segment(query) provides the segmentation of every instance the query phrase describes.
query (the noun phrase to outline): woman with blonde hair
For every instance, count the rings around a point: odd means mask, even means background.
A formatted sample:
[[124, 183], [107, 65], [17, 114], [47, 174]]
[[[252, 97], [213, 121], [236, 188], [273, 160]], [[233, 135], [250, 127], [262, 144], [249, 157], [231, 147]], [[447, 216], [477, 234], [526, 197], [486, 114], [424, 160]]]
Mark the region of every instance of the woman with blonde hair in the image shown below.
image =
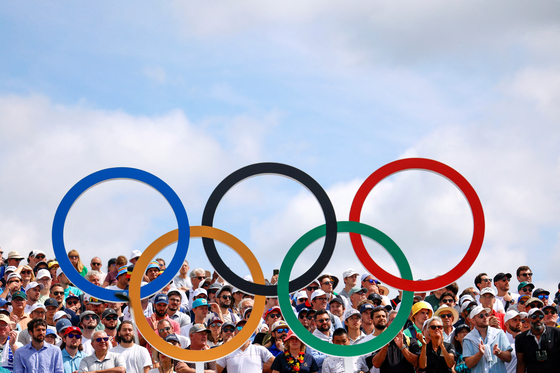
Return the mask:
[[87, 273], [88, 271], [86, 265], [85, 267], [81, 261], [79, 254], [76, 250], [71, 250], [68, 254], [68, 259], [69, 257], [70, 261], [74, 267], [80, 274], [83, 278]]
[[284, 339], [284, 352], [277, 355], [271, 367], [273, 373], [286, 373], [290, 372], [311, 373], [316, 373], [318, 370], [318, 366], [315, 360], [311, 354], [306, 354], [306, 345], [290, 330]]
[[35, 276], [34, 276], [32, 268], [28, 265], [23, 265], [25, 266], [18, 267], [15, 271], [15, 273], [19, 273], [21, 277], [22, 283], [22, 288], [25, 289], [29, 283], [35, 281]]

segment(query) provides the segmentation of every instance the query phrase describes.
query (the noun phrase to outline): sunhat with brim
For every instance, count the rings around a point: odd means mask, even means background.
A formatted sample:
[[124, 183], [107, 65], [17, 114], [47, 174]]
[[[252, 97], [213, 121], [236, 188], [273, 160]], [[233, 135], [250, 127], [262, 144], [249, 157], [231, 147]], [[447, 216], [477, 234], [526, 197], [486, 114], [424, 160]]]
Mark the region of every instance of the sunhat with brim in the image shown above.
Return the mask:
[[440, 316], [441, 313], [450, 312], [452, 313], [453, 317], [453, 324], [454, 324], [458, 321], [459, 317], [459, 313], [458, 312], [455, 308], [447, 306], [443, 306], [439, 308], [436, 311], [434, 315], [436, 316]]
[[432, 306], [428, 303], [424, 301], [419, 301], [413, 305], [411, 310], [410, 321], [413, 321], [413, 318], [420, 310], [425, 309], [429, 310], [429, 317], [430, 319], [433, 315], [433, 310]]
[[299, 340], [299, 339], [295, 333], [291, 330], [290, 330], [286, 336], [285, 336], [283, 340], [285, 344], [289, 339], [294, 338], [295, 338]]
[[318, 278], [318, 281], [322, 283], [323, 279], [327, 278], [327, 277], [332, 279], [333, 283], [333, 289], [335, 289], [339, 283], [339, 279], [335, 276], [329, 273], [325, 273]]
[[379, 284], [377, 285], [379, 290], [380, 290], [380, 293], [383, 292], [382, 295], [384, 296], [388, 296], [388, 295], [390, 291], [388, 288], [382, 285]]

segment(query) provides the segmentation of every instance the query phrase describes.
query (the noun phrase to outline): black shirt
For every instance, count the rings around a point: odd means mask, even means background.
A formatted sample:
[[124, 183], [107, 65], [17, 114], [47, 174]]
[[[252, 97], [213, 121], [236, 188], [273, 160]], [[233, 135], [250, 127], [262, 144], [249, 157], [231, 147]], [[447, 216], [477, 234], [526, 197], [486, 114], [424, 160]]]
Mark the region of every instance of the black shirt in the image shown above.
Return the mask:
[[[425, 370], [426, 373], [443, 373], [452, 372], [452, 369], [448, 367], [444, 356], [443, 356], [441, 347], [438, 346], [437, 351], [434, 351], [431, 341], [426, 345], [427, 363]], [[454, 361], [456, 353], [452, 344], [444, 342], [444, 346], [448, 353], [453, 354]]]
[[[391, 341], [387, 347], [387, 355], [380, 368], [380, 373], [415, 373], [415, 368], [405, 358], [403, 353], [393, 340]], [[416, 355], [420, 355], [420, 348], [415, 338], [411, 338], [409, 347], [407, 344], [407, 346], [410, 352]], [[372, 365], [372, 357], [366, 357], [366, 363], [371, 371]]]
[[[305, 373], [316, 372], [319, 370], [316, 362], [312, 355], [305, 353], [304, 360], [300, 367], [299, 373]], [[281, 372], [281, 373], [286, 372], [291, 372], [286, 356], [283, 352], [275, 358], [270, 370], [275, 370]]]
[[[535, 339], [534, 335], [528, 335], [528, 330], [516, 336], [515, 341], [516, 353], [522, 353], [524, 362], [526, 366], [526, 372], [531, 373], [536, 372], [540, 373], [557, 372], [560, 370], [560, 328], [546, 326], [540, 339], [540, 349]], [[546, 359], [543, 358], [546, 353]]]

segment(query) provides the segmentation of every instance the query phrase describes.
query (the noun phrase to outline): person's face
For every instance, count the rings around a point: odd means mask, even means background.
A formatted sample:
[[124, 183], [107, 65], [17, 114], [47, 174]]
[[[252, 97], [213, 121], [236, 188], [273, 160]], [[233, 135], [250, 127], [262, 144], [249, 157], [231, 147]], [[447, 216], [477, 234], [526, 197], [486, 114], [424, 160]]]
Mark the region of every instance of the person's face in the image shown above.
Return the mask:
[[351, 285], [351, 287], [355, 287], [357, 285], [358, 279], [358, 274], [354, 274], [354, 275], [346, 277], [345, 280], [344, 279], [346, 285]]
[[428, 329], [428, 333], [431, 339], [434, 340], [438, 338], [442, 338], [443, 334], [443, 327], [442, 323], [438, 320], [434, 320], [429, 324]]
[[361, 290], [357, 292], [353, 294], [352, 293], [351, 300], [353, 305], [356, 305], [361, 301], [365, 299], [366, 299], [366, 293], [362, 290]]
[[106, 329], [113, 330], [117, 327], [118, 321], [118, 316], [114, 314], [108, 314], [102, 321], [102, 322]]
[[101, 316], [103, 312], [106, 308], [106, 304], [105, 303], [102, 303], [98, 304], [91, 304], [92, 311], [96, 313], [99, 316]]
[[58, 303], [61, 304], [64, 298], [64, 291], [62, 287], [58, 286], [53, 286], [50, 290], [50, 297], [51, 297], [57, 300]]
[[239, 291], [237, 291], [232, 295], [234, 300], [234, 305], [238, 305], [240, 303], [243, 298], [243, 293]]
[[110, 340], [106, 333], [102, 332], [98, 332], [100, 333], [96, 333], [95, 338], [92, 338], [91, 342], [93, 349], [97, 352], [104, 352], [108, 350], [109, 346], [109, 340]]
[[556, 310], [557, 309], [552, 308], [548, 308], [543, 311], [545, 315], [545, 323], [555, 323], [558, 317]]
[[32, 270], [28, 269], [25, 269], [20, 272], [23, 281], [25, 281], [29, 282], [31, 280]]
[[72, 348], [76, 348], [80, 345], [82, 337], [82, 335], [78, 332], [73, 331], [68, 334], [64, 337], [64, 341], [66, 345], [72, 347]]
[[135, 265], [139, 257], [135, 257], [135, 258], [130, 259], [130, 263], [133, 265]]
[[51, 278], [56, 278], [56, 274], [58, 267], [59, 266], [53, 266], [49, 269], [50, 275], [51, 273]]
[[205, 305], [201, 306], [200, 306], [193, 309], [193, 311], [195, 315], [198, 319], [205, 318], [208, 314], [208, 307]]
[[218, 335], [219, 331], [221, 330], [222, 324], [223, 323], [219, 322], [215, 321], [217, 322], [212, 322], [209, 326], [209, 328], [211, 331], [213, 335]]
[[447, 291], [447, 289], [443, 288], [439, 289], [434, 291], [434, 295], [438, 298], [440, 298], [443, 293]]
[[541, 300], [544, 304], [544, 306], [547, 306], [548, 304], [549, 295], [543, 293], [539, 293], [534, 296]]
[[20, 266], [19, 265], [22, 259], [9, 259], [7, 260], [8, 266], [15, 266], [16, 268]]
[[38, 282], [42, 284], [46, 290], [50, 290], [51, 285], [52, 281], [53, 280], [46, 276], [38, 280]]
[[18, 297], [19, 298], [12, 299], [12, 307], [13, 309], [18, 311], [24, 308], [26, 308], [25, 307], [27, 303], [25, 299]]
[[71, 262], [73, 266], [76, 266], [77, 265], [79, 260], [79, 256], [77, 255], [69, 255], [70, 262]]
[[373, 314], [373, 323], [375, 328], [378, 329], [382, 330], [386, 328], [387, 326], [387, 316], [386, 312], [382, 311], [378, 311]]
[[41, 308], [39, 308], [32, 312], [30, 315], [32, 319], [37, 318], [45, 319], [46, 317], [46, 311]]
[[38, 343], [42, 343], [44, 341], [46, 334], [46, 327], [42, 325], [36, 325], [31, 332], [31, 336], [34, 341]]
[[160, 270], [165, 270], [166, 268], [165, 262], [163, 260], [159, 260], [156, 262], [158, 262]]
[[444, 326], [449, 327], [453, 325], [453, 319], [454, 321], [453, 314], [450, 312], [443, 312], [438, 315], [442, 318], [443, 324]]
[[417, 313], [416, 313], [414, 317], [415, 323], [417, 326], [421, 327], [426, 320], [430, 318], [429, 317], [430, 313], [428, 309], [422, 309]]
[[485, 311], [483, 311], [478, 314], [479, 315], [474, 316], [474, 319], [472, 319], [474, 323], [476, 326], [481, 328], [486, 327], [489, 325], [489, 320], [490, 314]]
[[491, 280], [487, 275], [481, 277], [480, 289], [482, 289], [486, 287], [491, 287], [492, 279]]
[[508, 291], [510, 287], [510, 279], [507, 277], [505, 277], [495, 283], [495, 286], [501, 291]]
[[221, 308], [230, 308], [232, 304], [233, 296], [232, 298], [231, 292], [227, 291], [228, 290], [224, 290], [220, 293], [219, 298], [219, 304]]
[[223, 339], [226, 340], [227, 340], [232, 337], [233, 333], [234, 335], [235, 328], [231, 326], [226, 326], [221, 329], [221, 334]]
[[492, 294], [487, 293], [480, 296], [480, 302], [483, 307], [492, 309], [494, 304], [495, 298]]
[[295, 338], [290, 338], [290, 340], [288, 342], [291, 349], [301, 350], [302, 342], [298, 339], [294, 337]]
[[235, 330], [235, 335], [237, 335], [240, 331], [241, 333], [241, 331], [246, 324], [245, 322], [241, 322], [237, 324]]
[[9, 335], [10, 330], [10, 325], [7, 323], [3, 321], [0, 321], [0, 335], [1, 337], [5, 337], [5, 336]]
[[96, 316], [92, 315], [87, 315], [83, 317], [81, 322], [85, 329], [94, 329], [97, 327], [98, 323], [98, 319]]
[[455, 339], [460, 342], [462, 342], [464, 338], [469, 332], [466, 330], [464, 329], [455, 335]]
[[169, 301], [168, 307], [170, 311], [175, 312], [178, 310], [181, 304], [181, 297], [175, 294], [172, 295], [168, 297]]
[[360, 328], [362, 324], [362, 320], [360, 316], [361, 315], [353, 315], [345, 321], [345, 323], [348, 327], [348, 329], [360, 329]]
[[315, 315], [315, 312], [309, 312], [306, 318], [307, 318], [308, 322], [308, 328], [313, 331], [314, 330], [316, 329], [316, 323], [314, 315]]
[[252, 308], [254, 303], [253, 301], [244, 301], [240, 310], [241, 315], [243, 315], [248, 308]]
[[162, 302], [155, 305], [155, 312], [158, 317], [163, 317], [166, 315], [168, 307], [168, 305]]
[[150, 281], [152, 281], [156, 278], [158, 277], [159, 273], [159, 268], [149, 268], [146, 274]]
[[446, 296], [440, 300], [440, 306], [445, 306], [454, 307], [455, 305], [455, 300], [454, 298], [449, 296]]
[[266, 319], [268, 327], [271, 328], [272, 324], [278, 320], [282, 319], [281, 318], [281, 314], [278, 312], [280, 311], [275, 310], [268, 315]]
[[347, 334], [343, 334], [343, 335], [334, 336], [332, 342], [333, 344], [340, 345], [349, 345], [349, 340]]
[[48, 306], [47, 309], [46, 314], [46, 318], [51, 319], [55, 316], [54, 315], [57, 311], [57, 307], [52, 306]]
[[38, 286], [28, 290], [26, 294], [27, 294], [28, 299], [34, 302], [38, 301], [38, 300], [40, 296], [40, 287]]
[[159, 327], [158, 332], [160, 336], [160, 337], [165, 338], [165, 337], [173, 332], [171, 326], [169, 322], [162, 322]]
[[266, 298], [266, 306], [265, 304], [266, 309], [270, 309], [274, 307], [278, 307], [279, 306], [278, 299], [279, 298], [275, 298], [269, 297], [270, 298]]
[[327, 305], [327, 299], [326, 295], [321, 295], [323, 296], [318, 296], [313, 299], [312, 303], [313, 307], [315, 310], [319, 310], [326, 309]]
[[310, 284], [305, 290], [309, 300], [310, 298], [311, 300], [311, 296], [314, 291], [319, 289], [319, 285], [318, 284], [314, 282], [315, 283]]
[[521, 317], [518, 315], [513, 318], [507, 321], [506, 324], [507, 329], [511, 332], [518, 333], [521, 331]]
[[367, 325], [371, 325], [373, 322], [373, 311], [369, 309], [366, 309], [361, 315], [363, 324]]
[[298, 319], [302, 325], [306, 328], [310, 327], [309, 326], [309, 321], [307, 317], [307, 313], [305, 312], [303, 312], [298, 315]]
[[272, 336], [277, 340], [283, 340], [287, 334], [289, 330], [289, 328], [285, 326], [280, 326], [282, 327], [279, 327], [272, 332]]
[[199, 272], [194, 275], [196, 276], [191, 278], [191, 281], [193, 285], [193, 289], [195, 289], [199, 288], [199, 286], [200, 282], [206, 279], [206, 277], [204, 273], [203, 272]]
[[100, 271], [102, 266], [101, 259], [99, 258], [93, 258], [91, 262], [90, 261], [91, 269], [94, 270]]
[[534, 314], [529, 317], [528, 316], [531, 326], [531, 330], [535, 332], [541, 332], [543, 331], [545, 326], [544, 321], [544, 315], [537, 313], [538, 314]]
[[184, 262], [180, 269], [180, 273], [184, 275], [186, 275], [188, 273], [189, 267], [188, 263], [186, 262]]
[[336, 302], [332, 302], [330, 305], [330, 312], [335, 315], [339, 317], [339, 318], [343, 316], [344, 310], [344, 308], [342, 304], [338, 303], [338, 301]]
[[316, 324], [319, 331], [324, 332], [325, 332], [329, 331], [331, 326], [330, 319], [328, 315], [329, 314], [322, 314], [315, 318], [315, 320]]
[[7, 283], [10, 287], [12, 289], [19, 290], [21, 287], [21, 280], [18, 278], [11, 278]]
[[375, 279], [370, 275], [362, 281], [362, 287], [368, 289], [368, 292], [372, 293], [379, 293], [379, 290], [376, 283], [375, 284]]
[[524, 332], [530, 329], [530, 324], [529, 319], [530, 318], [526, 317], [522, 319], [521, 320], [521, 332]]
[[525, 270], [520, 271], [520, 275], [518, 276], [517, 277], [519, 282], [531, 282], [532, 284], [532, 276], [533, 274], [531, 270], [529, 269]]
[[533, 288], [534, 287], [529, 286], [525, 286], [520, 289], [519, 290], [519, 294], [522, 295], [526, 295], [531, 296]]
[[332, 293], [333, 289], [334, 282], [331, 278], [327, 277], [325, 277], [321, 282], [321, 289], [327, 293]]
[[101, 284], [99, 276], [95, 275], [93, 275], [89, 277], [89, 281], [93, 284], [99, 286], [101, 286]]
[[122, 288], [126, 288], [126, 285], [128, 285], [130, 280], [127, 275], [128, 274], [121, 274], [117, 279], [118, 285]]
[[398, 315], [395, 313], [391, 313], [393, 314], [389, 315], [387, 325], [390, 325], [396, 317]]
[[48, 343], [52, 345], [54, 345], [56, 341], [56, 335], [54, 334], [48, 334], [50, 335], [46, 335], [44, 339], [46, 343]]

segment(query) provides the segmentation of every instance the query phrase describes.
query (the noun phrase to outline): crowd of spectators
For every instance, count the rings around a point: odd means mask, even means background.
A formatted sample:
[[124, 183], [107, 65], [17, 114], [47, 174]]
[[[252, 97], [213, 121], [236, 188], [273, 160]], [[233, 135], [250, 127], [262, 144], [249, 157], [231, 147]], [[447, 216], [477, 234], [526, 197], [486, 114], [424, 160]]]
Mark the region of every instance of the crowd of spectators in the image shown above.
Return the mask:
[[[510, 273], [499, 273], [492, 277], [485, 273], [475, 276], [474, 286], [461, 290], [455, 283], [428, 293], [415, 293], [413, 305], [406, 323], [394, 338], [379, 350], [351, 359], [329, 356], [303, 343], [285, 322], [276, 297], [268, 297], [258, 327], [241, 347], [227, 356], [204, 364], [205, 373], [300, 372], [401, 372], [518, 372], [557, 372], [560, 368], [560, 331], [557, 320], [560, 292], [552, 293], [532, 283], [532, 270], [526, 265], [516, 270], [516, 283]], [[106, 302], [85, 293], [73, 285], [54, 258], [50, 260], [43, 251], [35, 250], [25, 257], [16, 251], [10, 251], [0, 263], [0, 371], [32, 373], [117, 372], [140, 373], [197, 372], [196, 363], [174, 360], [153, 348], [138, 331], [127, 303]], [[141, 301], [142, 311], [135, 309], [135, 318], [144, 317], [150, 326], [165, 342], [187, 350], [207, 350], [228, 342], [243, 329], [253, 310], [255, 298], [228, 284], [217, 274], [201, 268], [190, 269], [186, 260], [176, 276], [158, 293]], [[293, 311], [304, 328], [321, 340], [341, 346], [364, 343], [378, 337], [394, 320], [400, 308], [402, 292], [393, 293], [370, 274], [347, 269], [339, 276], [325, 273], [291, 297]], [[120, 256], [108, 260], [105, 272], [101, 258], [94, 257], [88, 266], [83, 263], [78, 252], [72, 249], [67, 255], [75, 270], [91, 283], [105, 288], [126, 291], [136, 262], [142, 253], [135, 249], [128, 257]], [[166, 269], [165, 260], [158, 258], [149, 264], [143, 276], [143, 284], [153, 281]], [[276, 284], [277, 273], [267, 282]]]

